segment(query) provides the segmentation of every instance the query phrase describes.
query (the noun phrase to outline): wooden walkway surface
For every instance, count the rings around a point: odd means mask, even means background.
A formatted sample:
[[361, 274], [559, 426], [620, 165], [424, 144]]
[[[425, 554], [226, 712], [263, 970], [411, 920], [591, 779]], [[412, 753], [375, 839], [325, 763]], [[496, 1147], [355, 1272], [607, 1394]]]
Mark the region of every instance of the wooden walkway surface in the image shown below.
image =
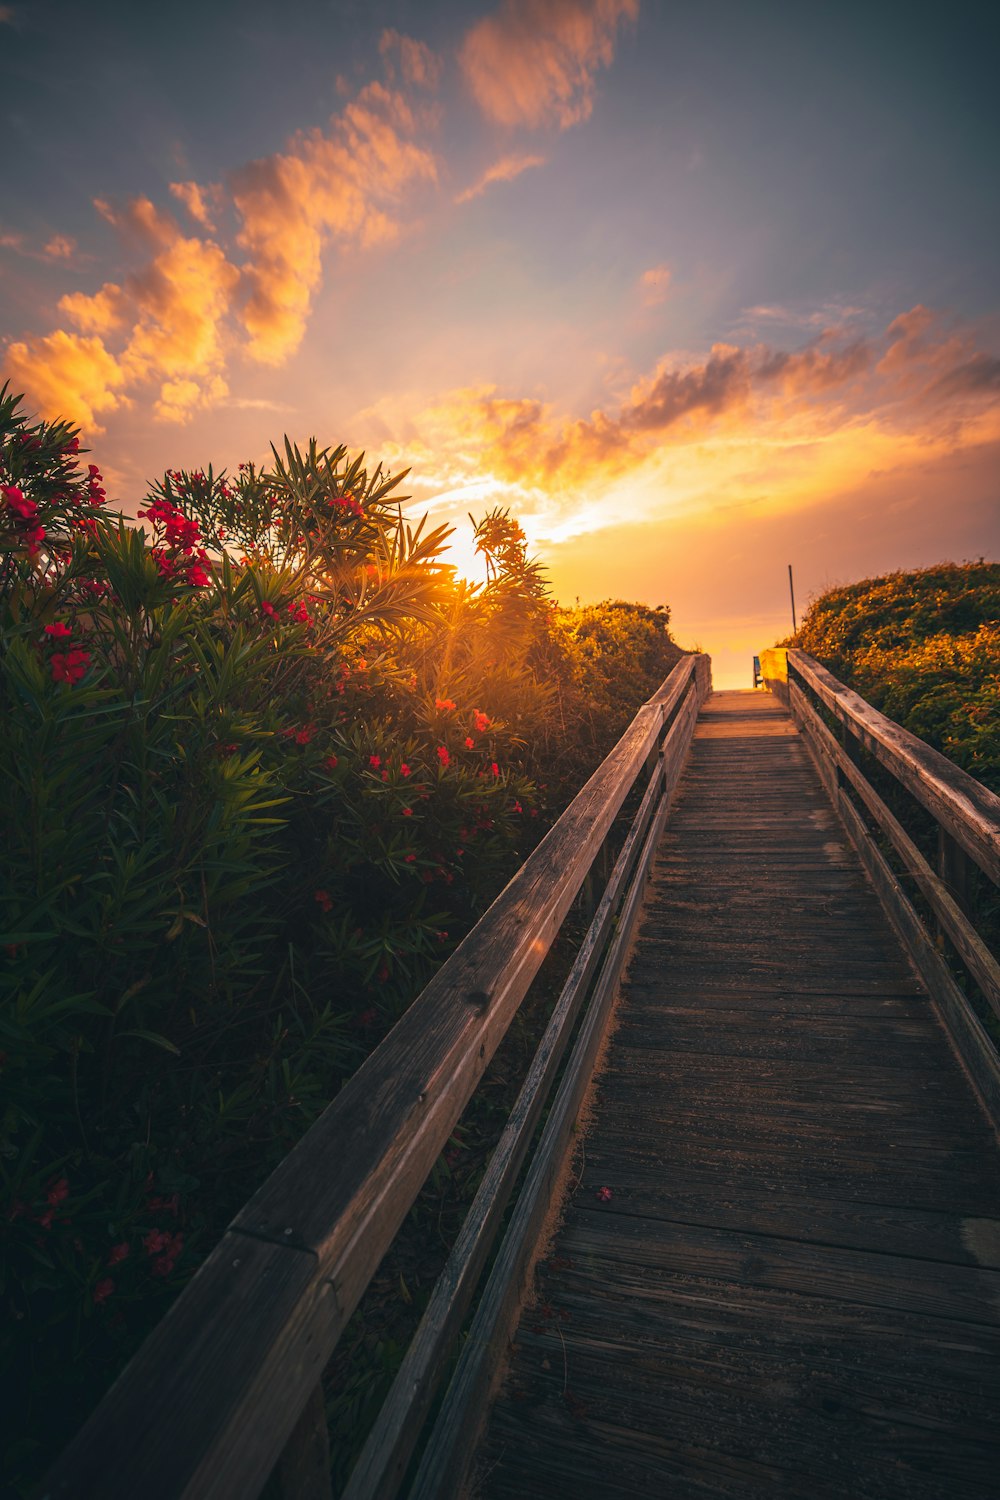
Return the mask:
[[472, 1493], [484, 1500], [600, 1500], [672, 1497], [952, 1500], [1000, 1496], [1000, 1157], [994, 1137], [840, 830], [792, 723], [774, 698], [749, 692], [716, 694], [707, 703], [655, 867], [637, 947], [563, 1226], [537, 1278], [537, 1302], [523, 1315], [508, 1374], [484, 1440]]

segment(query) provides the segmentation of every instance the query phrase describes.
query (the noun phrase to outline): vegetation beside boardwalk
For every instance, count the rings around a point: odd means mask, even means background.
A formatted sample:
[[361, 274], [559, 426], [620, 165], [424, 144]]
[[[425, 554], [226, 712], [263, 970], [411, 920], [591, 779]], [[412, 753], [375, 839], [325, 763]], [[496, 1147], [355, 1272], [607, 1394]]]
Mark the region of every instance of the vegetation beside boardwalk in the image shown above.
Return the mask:
[[784, 643], [805, 649], [882, 712], [937, 748], [994, 791], [1000, 792], [1000, 563], [978, 562], [946, 564], [908, 572], [898, 572], [832, 589], [812, 601], [796, 635]]
[[[7, 1405], [5, 1471], [24, 1487], [58, 1451], [244, 1201], [407, 1006], [679, 658], [665, 611], [618, 603], [571, 611], [556, 608], [515, 520], [496, 510], [476, 527], [488, 581], [472, 588], [446, 565], [446, 531], [404, 521], [395, 477], [338, 449], [284, 447], [265, 468], [242, 464], [236, 474], [170, 471], [152, 487], [134, 524], [110, 512], [98, 467], [84, 463], [71, 427], [31, 421], [6, 387], [0, 395], [0, 822], [4, 856], [0, 895], [0, 1155], [3, 1328], [0, 1345]], [[467, 1158], [466, 1197], [481, 1163], [473, 1141], [461, 1139], [441, 1169], [450, 1184]]]

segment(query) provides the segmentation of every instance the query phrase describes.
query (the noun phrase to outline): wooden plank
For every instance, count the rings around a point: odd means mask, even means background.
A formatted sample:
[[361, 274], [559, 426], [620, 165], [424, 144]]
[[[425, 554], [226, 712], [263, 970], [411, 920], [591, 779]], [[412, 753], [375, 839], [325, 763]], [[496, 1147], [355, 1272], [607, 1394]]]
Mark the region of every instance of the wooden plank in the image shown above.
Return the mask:
[[806, 653], [791, 649], [788, 654], [789, 674], [802, 680], [852, 733], [937, 819], [994, 882], [1000, 885], [1000, 798], [933, 748], [878, 712]]
[[281, 1454], [263, 1494], [263, 1500], [332, 1500], [331, 1459], [329, 1435], [322, 1382], [314, 1388]]
[[1000, 1297], [1000, 1271], [978, 1266], [946, 1265], [899, 1255], [889, 1256], [830, 1245], [818, 1247], [798, 1240], [633, 1217], [617, 1212], [603, 1214], [577, 1203], [560, 1240], [560, 1253], [573, 1260], [610, 1259], [633, 1266], [736, 1284], [771, 1287], [818, 1299], [825, 1297], [996, 1327]]
[[856, 1202], [766, 1190], [762, 1185], [741, 1180], [708, 1182], [639, 1171], [625, 1161], [616, 1170], [612, 1201], [604, 1206], [596, 1196], [602, 1184], [598, 1171], [591, 1165], [583, 1169], [578, 1194], [579, 1200], [601, 1211], [746, 1233], [767, 1234], [797, 1241], [1000, 1270], [1000, 1208], [995, 1216], [968, 1215], [881, 1203]]

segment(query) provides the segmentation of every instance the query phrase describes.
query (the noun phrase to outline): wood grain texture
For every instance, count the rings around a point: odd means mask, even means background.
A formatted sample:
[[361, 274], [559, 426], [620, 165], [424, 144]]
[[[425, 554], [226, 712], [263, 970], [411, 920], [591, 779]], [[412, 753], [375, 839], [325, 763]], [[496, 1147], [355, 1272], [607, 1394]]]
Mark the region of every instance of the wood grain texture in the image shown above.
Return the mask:
[[566, 1218], [525, 1315], [469, 1492], [482, 1500], [593, 1500], [635, 1495], [914, 1500], [995, 1499], [1000, 1458], [1000, 1159], [994, 1134], [864, 874], [789, 717], [773, 695], [717, 694], [707, 702], [657, 860], [623, 1004]]

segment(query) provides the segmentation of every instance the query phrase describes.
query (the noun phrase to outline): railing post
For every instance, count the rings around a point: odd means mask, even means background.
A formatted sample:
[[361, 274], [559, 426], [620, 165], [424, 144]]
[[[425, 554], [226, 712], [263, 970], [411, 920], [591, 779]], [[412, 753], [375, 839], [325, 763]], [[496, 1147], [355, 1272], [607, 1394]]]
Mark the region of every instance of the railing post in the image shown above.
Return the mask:
[[[939, 824], [937, 858], [938, 873], [956, 904], [966, 917], [970, 918], [972, 901], [975, 871], [972, 860], [951, 835]], [[939, 937], [942, 930], [939, 923]]]
[[322, 1385], [320, 1381], [313, 1390], [262, 1494], [261, 1500], [332, 1500], [331, 1465], [329, 1435]]

